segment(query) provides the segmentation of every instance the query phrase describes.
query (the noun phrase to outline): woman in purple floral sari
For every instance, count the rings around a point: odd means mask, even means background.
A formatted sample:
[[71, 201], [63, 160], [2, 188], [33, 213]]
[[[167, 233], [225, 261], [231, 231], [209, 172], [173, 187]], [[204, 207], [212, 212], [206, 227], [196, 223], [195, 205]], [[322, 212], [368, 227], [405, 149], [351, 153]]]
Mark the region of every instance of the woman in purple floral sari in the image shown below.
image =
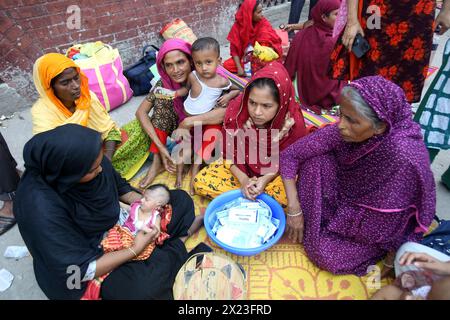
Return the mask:
[[291, 239], [302, 243], [309, 258], [319, 267], [336, 274], [355, 274], [360, 276], [368, 273], [368, 268], [387, 255], [382, 275], [386, 274], [392, 266], [396, 250], [407, 241], [419, 241], [434, 218], [436, 200], [434, 180], [426, 148], [424, 144], [419, 126], [412, 120], [411, 108], [401, 88], [380, 76], [361, 78], [344, 88], [341, 95], [340, 122], [336, 125], [328, 126], [300, 139], [282, 152], [280, 165], [289, 205], [286, 231]]

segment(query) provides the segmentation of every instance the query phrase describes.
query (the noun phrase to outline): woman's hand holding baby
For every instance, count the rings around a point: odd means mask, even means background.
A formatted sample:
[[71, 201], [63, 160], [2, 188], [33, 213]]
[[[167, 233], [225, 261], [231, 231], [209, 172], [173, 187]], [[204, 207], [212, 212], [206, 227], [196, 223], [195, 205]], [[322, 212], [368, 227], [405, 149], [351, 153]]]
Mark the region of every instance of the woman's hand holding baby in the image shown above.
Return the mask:
[[131, 248], [138, 256], [148, 245], [156, 240], [160, 233], [160, 220], [157, 219], [157, 221], [154, 226], [150, 227], [144, 226], [141, 229], [137, 234], [134, 240], [134, 244]]
[[[160, 214], [157, 214], [155, 217], [152, 227], [154, 227], [158, 229], [158, 230], [160, 234], [161, 226], [161, 218]], [[159, 237], [159, 234], [158, 235]]]
[[450, 275], [450, 262], [443, 262], [437, 259], [432, 257], [425, 253], [418, 253], [406, 252], [399, 260], [400, 265], [410, 265], [412, 264], [418, 268], [425, 270], [430, 271], [437, 275], [444, 275], [442, 276]]

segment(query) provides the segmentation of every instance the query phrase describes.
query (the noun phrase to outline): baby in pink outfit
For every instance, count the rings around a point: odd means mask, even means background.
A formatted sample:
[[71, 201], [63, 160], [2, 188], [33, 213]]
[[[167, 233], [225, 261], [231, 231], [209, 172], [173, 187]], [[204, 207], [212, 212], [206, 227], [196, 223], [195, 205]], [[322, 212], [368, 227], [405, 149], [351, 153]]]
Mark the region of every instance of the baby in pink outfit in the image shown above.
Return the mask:
[[122, 226], [126, 228], [135, 236], [137, 233], [144, 225], [150, 227], [161, 220], [161, 216], [164, 211], [166, 206], [170, 201], [170, 193], [168, 188], [164, 185], [160, 184], [156, 184], [151, 186], [144, 191], [144, 195], [142, 199], [133, 203], [128, 216]]

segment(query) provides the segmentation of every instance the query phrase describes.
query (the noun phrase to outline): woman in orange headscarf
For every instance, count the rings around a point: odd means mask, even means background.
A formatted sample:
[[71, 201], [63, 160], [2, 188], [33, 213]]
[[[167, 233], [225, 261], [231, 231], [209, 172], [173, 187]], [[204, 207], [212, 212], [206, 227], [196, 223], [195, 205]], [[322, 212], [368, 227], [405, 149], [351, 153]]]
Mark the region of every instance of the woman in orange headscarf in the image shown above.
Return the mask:
[[35, 134], [53, 129], [59, 126], [70, 123], [78, 124], [95, 130], [101, 133], [103, 141], [105, 141], [105, 155], [111, 160], [115, 150], [116, 144], [121, 143], [121, 136], [120, 131], [115, 123], [106, 111], [95, 94], [89, 90], [88, 83], [88, 79], [79, 68], [72, 60], [61, 54], [55, 53], [50, 53], [41, 57], [35, 62], [33, 70], [33, 78], [35, 86], [40, 96], [31, 109], [33, 126], [33, 134]]

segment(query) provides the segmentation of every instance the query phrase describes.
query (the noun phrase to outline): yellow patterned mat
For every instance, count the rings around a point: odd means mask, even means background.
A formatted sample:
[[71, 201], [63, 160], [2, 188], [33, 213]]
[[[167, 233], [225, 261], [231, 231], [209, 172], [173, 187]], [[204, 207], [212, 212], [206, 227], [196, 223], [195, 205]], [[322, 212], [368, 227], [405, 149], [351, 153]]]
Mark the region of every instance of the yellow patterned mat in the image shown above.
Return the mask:
[[[242, 265], [246, 273], [247, 279], [247, 299], [252, 300], [266, 299], [271, 300], [288, 300], [292, 299], [309, 300], [366, 300], [381, 286], [388, 284], [391, 280], [383, 280], [379, 282], [375, 276], [358, 277], [353, 275], [337, 276], [319, 269], [308, 259], [302, 246], [298, 244], [294, 244], [285, 236], [274, 246], [258, 255], [249, 257], [236, 256], [223, 250], [210, 240], [203, 226], [200, 231], [189, 239], [186, 244], [189, 251], [202, 241], [212, 247], [214, 251], [223, 253]], [[155, 179], [154, 183], [163, 183], [173, 190], [175, 182], [175, 176], [166, 172], [161, 174]], [[197, 215], [205, 212], [209, 200], [196, 195], [193, 198]], [[187, 175], [183, 182], [183, 190], [189, 190], [189, 178]], [[132, 179], [131, 184], [136, 187], [142, 176]]]

